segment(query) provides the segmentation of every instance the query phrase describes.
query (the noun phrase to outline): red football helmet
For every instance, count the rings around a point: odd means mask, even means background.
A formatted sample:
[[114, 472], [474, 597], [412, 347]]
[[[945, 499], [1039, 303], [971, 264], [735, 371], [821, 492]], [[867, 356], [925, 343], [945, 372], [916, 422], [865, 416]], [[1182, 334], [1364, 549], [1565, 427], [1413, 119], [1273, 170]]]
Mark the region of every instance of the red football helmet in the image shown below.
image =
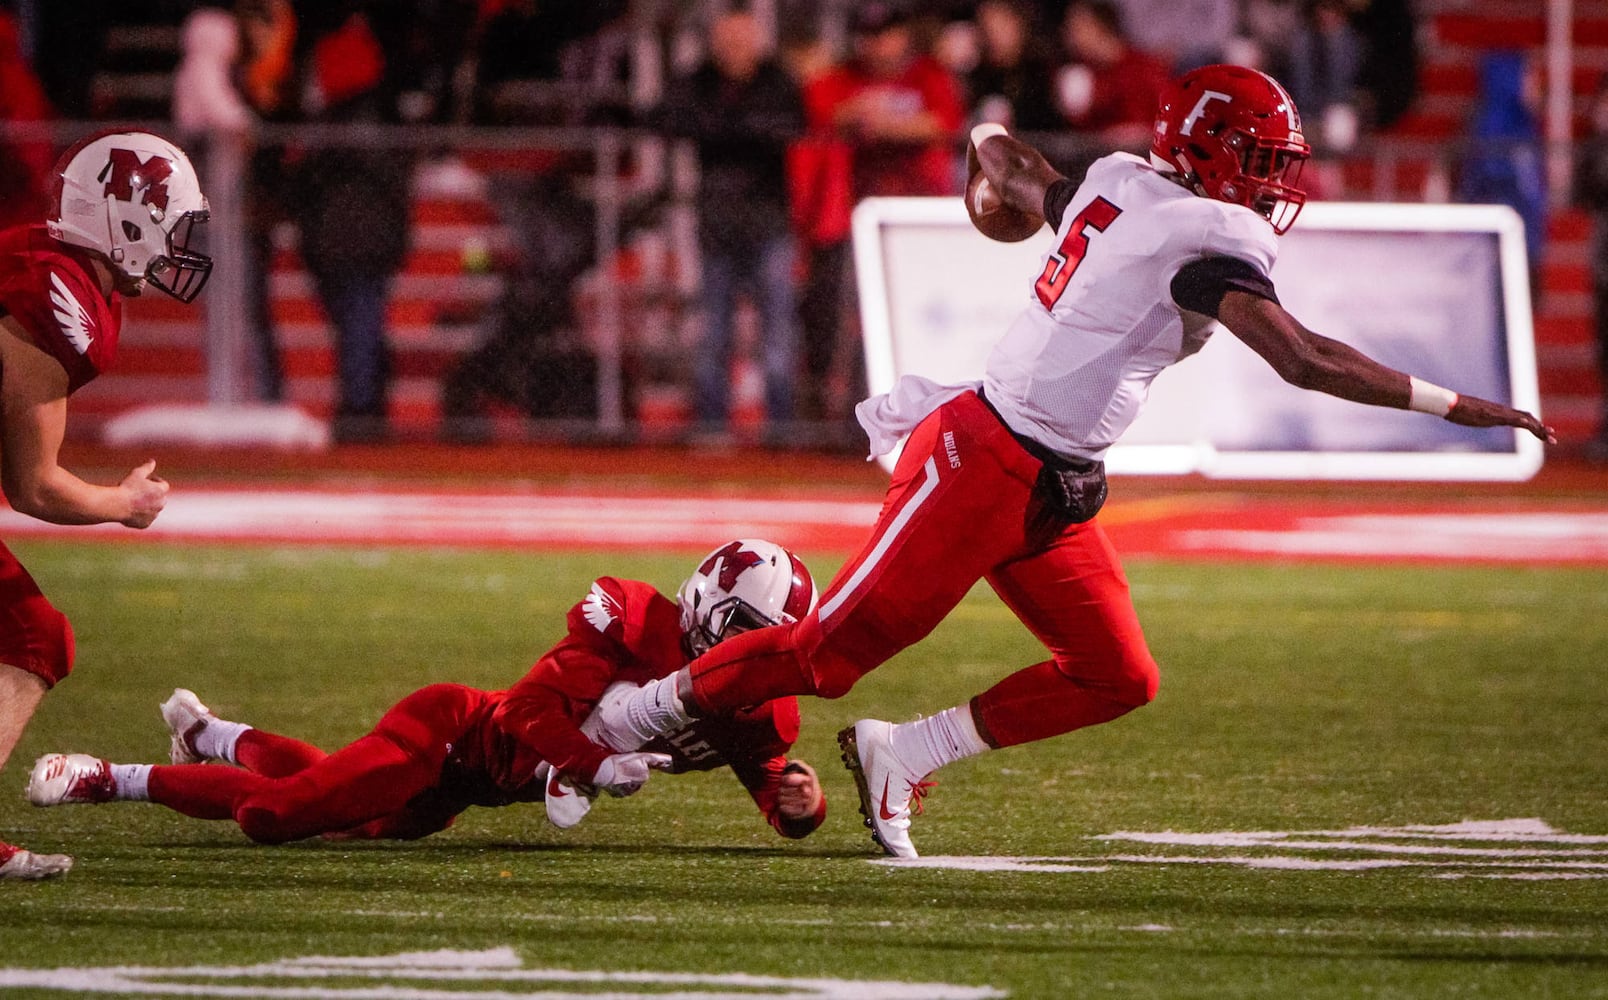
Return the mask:
[[798, 557], [781, 546], [759, 539], [738, 539], [710, 553], [682, 585], [677, 596], [684, 641], [689, 654], [698, 657], [726, 638], [757, 628], [798, 621], [815, 608], [818, 594], [810, 573]]
[[1311, 150], [1303, 136], [1298, 111], [1286, 90], [1267, 74], [1239, 65], [1210, 65], [1186, 73], [1166, 87], [1158, 109], [1151, 152], [1157, 166], [1180, 173], [1186, 184], [1202, 196], [1248, 207], [1269, 220], [1278, 235], [1289, 230], [1307, 197], [1297, 181]]

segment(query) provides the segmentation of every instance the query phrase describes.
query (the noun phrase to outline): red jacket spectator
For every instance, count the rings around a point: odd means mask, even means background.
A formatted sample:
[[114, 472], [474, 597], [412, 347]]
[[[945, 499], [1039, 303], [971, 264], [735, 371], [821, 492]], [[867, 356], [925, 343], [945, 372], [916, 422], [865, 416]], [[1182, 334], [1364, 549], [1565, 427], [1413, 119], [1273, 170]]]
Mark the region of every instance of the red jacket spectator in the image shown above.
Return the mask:
[[908, 25], [900, 14], [885, 5], [872, 2], [856, 9], [856, 59], [815, 81], [805, 89], [806, 122], [813, 131], [839, 135], [853, 143], [854, 197], [890, 195], [940, 195], [954, 193], [952, 140], [963, 124], [965, 111], [957, 82], [937, 60], [915, 53]]
[[1119, 12], [1110, 0], [1077, 0], [1067, 9], [1062, 35], [1075, 62], [1062, 69], [1057, 81], [1057, 100], [1069, 126], [1075, 129], [1101, 133], [1105, 140], [1116, 146], [1143, 146], [1148, 143], [1161, 92], [1169, 81], [1168, 69], [1159, 59], [1130, 45], [1122, 32]]

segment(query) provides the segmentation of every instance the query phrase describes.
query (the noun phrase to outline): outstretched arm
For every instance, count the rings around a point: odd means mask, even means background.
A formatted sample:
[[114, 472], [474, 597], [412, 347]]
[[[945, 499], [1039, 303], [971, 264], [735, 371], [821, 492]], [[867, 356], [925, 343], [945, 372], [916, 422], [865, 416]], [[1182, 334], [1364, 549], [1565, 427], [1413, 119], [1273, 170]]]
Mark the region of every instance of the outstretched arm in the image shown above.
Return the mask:
[[1522, 429], [1547, 442], [1555, 442], [1554, 432], [1534, 416], [1507, 406], [1440, 388], [1383, 365], [1347, 345], [1308, 330], [1275, 301], [1247, 292], [1229, 289], [1222, 297], [1216, 317], [1290, 384], [1365, 404], [1429, 412], [1457, 424], [1476, 427], [1507, 426]]
[[1006, 134], [1001, 126], [986, 124], [974, 128], [968, 147], [968, 180], [980, 170], [1007, 206], [1036, 217], [1043, 217], [1046, 193], [1052, 184], [1065, 178], [1033, 147]]

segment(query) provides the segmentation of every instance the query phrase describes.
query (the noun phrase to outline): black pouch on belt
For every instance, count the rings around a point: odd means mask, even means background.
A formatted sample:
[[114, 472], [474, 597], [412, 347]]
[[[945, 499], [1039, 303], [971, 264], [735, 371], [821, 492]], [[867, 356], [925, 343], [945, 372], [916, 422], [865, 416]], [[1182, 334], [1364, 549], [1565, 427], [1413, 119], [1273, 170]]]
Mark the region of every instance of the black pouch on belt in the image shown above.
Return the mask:
[[1074, 525], [1090, 521], [1101, 509], [1107, 497], [1107, 483], [1103, 461], [1081, 462], [1074, 463], [1058, 456], [1053, 460], [1044, 462], [1034, 486], [1034, 494], [1047, 510]]

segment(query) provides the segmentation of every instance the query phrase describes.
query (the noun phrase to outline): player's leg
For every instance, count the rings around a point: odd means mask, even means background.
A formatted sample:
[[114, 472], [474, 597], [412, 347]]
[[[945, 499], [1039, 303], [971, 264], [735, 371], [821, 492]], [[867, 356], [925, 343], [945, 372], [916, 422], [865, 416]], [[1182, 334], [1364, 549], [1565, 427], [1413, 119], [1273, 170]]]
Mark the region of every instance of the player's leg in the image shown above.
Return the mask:
[[912, 722], [897, 725], [865, 719], [840, 734], [846, 758], [862, 787], [862, 808], [878, 842], [893, 855], [916, 857], [908, 832], [913, 801], [917, 809], [929, 775], [946, 764], [996, 748], [1034, 741], [1111, 720], [1149, 702], [1155, 696], [1158, 678], [1114, 550], [1097, 521], [1066, 529], [1048, 548], [1002, 564], [987, 576], [995, 591], [1051, 652], [1052, 659], [1017, 671], [967, 703]]
[[436, 784], [450, 748], [470, 726], [473, 713], [485, 697], [484, 692], [456, 685], [431, 685], [406, 697], [384, 716], [373, 732], [293, 776], [274, 781], [238, 806], [234, 815], [244, 833], [262, 843], [280, 843], [326, 833], [346, 831], [404, 810], [411, 799]]
[[216, 761], [238, 765], [263, 776], [272, 778], [289, 776], [310, 767], [326, 756], [325, 752], [311, 744], [258, 729], [249, 725], [219, 718], [190, 690], [179, 688], [160, 707], [171, 737], [170, 759], [174, 765]]
[[51, 753], [38, 758], [30, 775], [26, 791], [29, 802], [38, 807], [116, 802], [155, 802], [198, 819], [229, 819], [236, 804], [271, 780], [240, 769], [197, 765], [120, 764], [85, 754]]
[[982, 733], [995, 748], [1044, 739], [1116, 718], [1154, 699], [1160, 679], [1157, 666], [1149, 651], [1120, 563], [1103, 529], [1096, 521], [1067, 530], [1046, 550], [1001, 566], [987, 578], [1001, 598], [1050, 651], [1052, 659], [1017, 671], [972, 700], [972, 713]]
[[[67, 618], [49, 603], [19, 560], [0, 542], [0, 769], [5, 765], [46, 692], [71, 671], [74, 658], [74, 639]], [[66, 872], [73, 860], [65, 855], [37, 855], [0, 841], [0, 879], [36, 879]]]

